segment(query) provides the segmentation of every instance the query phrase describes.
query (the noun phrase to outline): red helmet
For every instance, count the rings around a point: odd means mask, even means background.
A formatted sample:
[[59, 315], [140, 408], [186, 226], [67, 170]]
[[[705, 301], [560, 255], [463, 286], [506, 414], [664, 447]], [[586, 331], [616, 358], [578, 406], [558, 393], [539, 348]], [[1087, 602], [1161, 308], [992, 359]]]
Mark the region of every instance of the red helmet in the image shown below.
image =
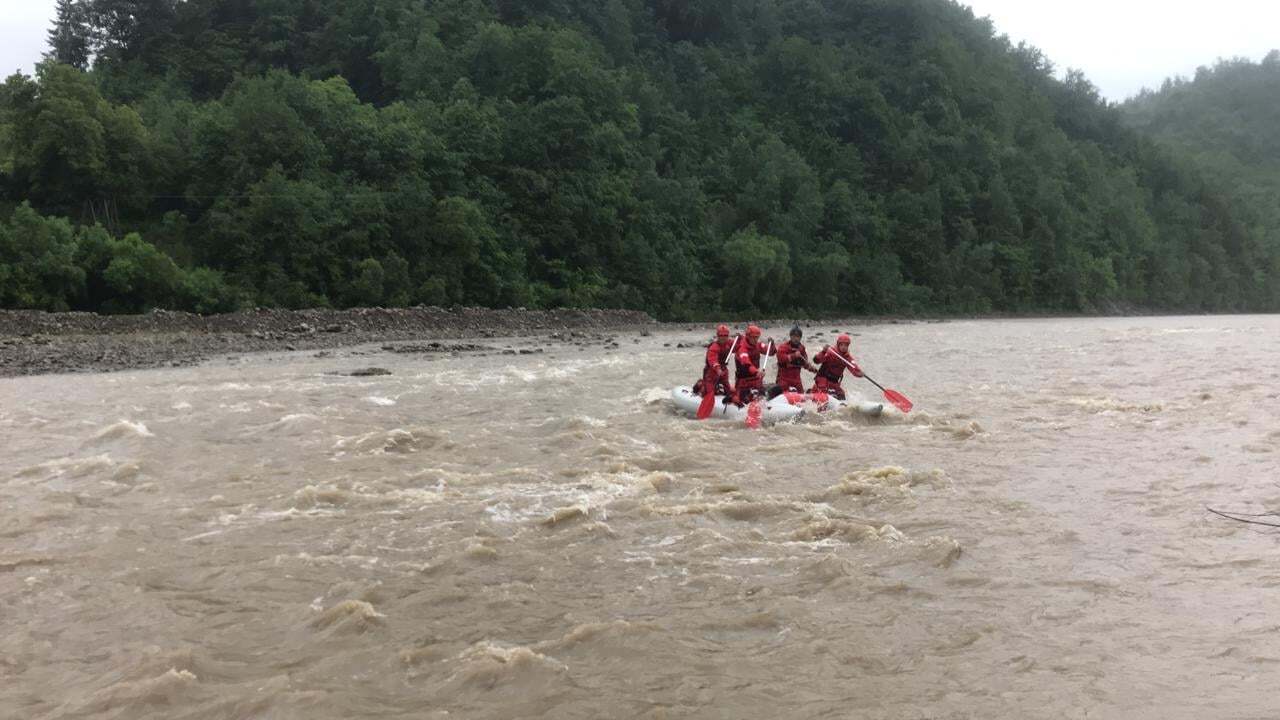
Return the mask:
[[837, 346], [842, 345], [847, 345], [851, 343], [851, 339], [849, 335], [845, 334], [840, 334], [837, 338], [836, 342]]
[[758, 337], [761, 333], [761, 329], [755, 325], [748, 325], [746, 332], [747, 337], [754, 336]]
[[722, 324], [717, 327], [716, 332], [717, 337], [727, 337], [730, 333], [730, 328], [726, 325]]

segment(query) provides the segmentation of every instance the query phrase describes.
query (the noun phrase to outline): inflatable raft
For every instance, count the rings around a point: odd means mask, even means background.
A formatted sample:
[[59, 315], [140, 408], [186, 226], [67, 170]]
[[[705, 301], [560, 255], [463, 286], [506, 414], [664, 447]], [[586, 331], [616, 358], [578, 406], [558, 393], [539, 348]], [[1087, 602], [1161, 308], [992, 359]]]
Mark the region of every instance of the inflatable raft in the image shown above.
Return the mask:
[[[863, 400], [851, 399], [847, 401], [824, 395], [816, 397], [808, 394], [784, 393], [764, 403], [761, 419], [765, 424], [798, 419], [808, 414], [824, 414], [838, 412], [846, 408], [852, 408], [863, 415], [878, 416], [883, 410], [883, 404]], [[676, 409], [683, 414], [695, 417], [702, 399], [700, 395], [694, 394], [688, 385], [672, 389], [672, 399]], [[717, 397], [710, 418], [743, 422], [747, 419], [748, 407], [740, 407], [732, 403], [725, 404], [722, 397]]]
[[884, 410], [884, 404], [859, 398], [849, 398], [844, 400], [822, 393], [784, 393], [776, 399], [785, 399], [790, 403], [800, 406], [809, 413], [835, 413], [849, 408], [865, 416], [872, 417], [880, 416]]

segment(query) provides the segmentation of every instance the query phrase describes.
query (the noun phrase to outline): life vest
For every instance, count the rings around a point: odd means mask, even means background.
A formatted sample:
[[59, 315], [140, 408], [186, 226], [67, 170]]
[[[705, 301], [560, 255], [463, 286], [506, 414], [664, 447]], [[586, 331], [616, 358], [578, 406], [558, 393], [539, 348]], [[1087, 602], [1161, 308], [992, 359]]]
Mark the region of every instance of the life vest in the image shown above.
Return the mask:
[[826, 352], [822, 354], [822, 360], [817, 375], [837, 384], [841, 383], [847, 365], [839, 359], [843, 357], [851, 363], [854, 362], [852, 356], [845, 354], [841, 354], [836, 348], [829, 348]]
[[704, 373], [713, 371], [715, 365], [719, 365], [727, 370], [728, 366], [729, 358], [734, 341], [731, 339], [722, 344], [718, 339], [711, 342], [707, 347], [705, 357]]
[[[754, 381], [761, 378], [759, 370], [762, 352], [758, 338], [755, 342], [748, 341], [745, 336], [739, 336], [737, 346], [734, 352], [734, 357], [736, 365], [736, 378], [738, 382], [747, 381]], [[746, 354], [750, 363], [744, 363], [741, 357]]]
[[[806, 365], [803, 361], [808, 359], [807, 353], [803, 343], [793, 346], [789, 340], [777, 347], [778, 360], [776, 382], [780, 385], [802, 385], [801, 369]], [[791, 365], [791, 359], [798, 357], [802, 359], [801, 365]], [[782, 358], [786, 355], [786, 361]]]

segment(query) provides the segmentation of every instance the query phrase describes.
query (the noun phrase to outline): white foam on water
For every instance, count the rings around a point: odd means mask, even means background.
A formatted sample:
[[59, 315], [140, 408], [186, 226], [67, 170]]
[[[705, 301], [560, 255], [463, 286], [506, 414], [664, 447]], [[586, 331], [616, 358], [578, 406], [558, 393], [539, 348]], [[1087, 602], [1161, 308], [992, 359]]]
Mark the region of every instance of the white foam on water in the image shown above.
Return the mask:
[[76, 478], [99, 472], [112, 471], [118, 464], [106, 453], [84, 458], [66, 458], [49, 461], [21, 469], [15, 475], [19, 478], [39, 478], [43, 480], [49, 480], [65, 477]]
[[320, 417], [309, 413], [290, 413], [273, 422], [262, 425], [253, 426], [246, 429], [245, 434], [251, 435], [266, 432], [302, 432], [322, 421]]
[[1077, 406], [1094, 413], [1118, 412], [1123, 413], [1156, 413], [1164, 411], [1164, 405], [1157, 403], [1132, 403], [1123, 401], [1110, 397], [1100, 398], [1091, 397], [1087, 398], [1066, 398], [1065, 401], [1069, 404]]
[[627, 444], [644, 452], [657, 454], [662, 452], [662, 447], [655, 442], [634, 436], [627, 436], [625, 440]]
[[879, 539], [892, 544], [906, 542], [908, 537], [892, 525], [888, 524], [883, 524], [877, 531]]
[[529, 384], [548, 380], [567, 379], [595, 369], [621, 366], [630, 362], [630, 358], [619, 356], [611, 356], [602, 358], [586, 359], [577, 359], [553, 362], [543, 361], [531, 367], [506, 366], [494, 373], [486, 374], [484, 380], [476, 380], [474, 371], [448, 370], [437, 373], [420, 375], [419, 378], [433, 380], [437, 385], [475, 388], [485, 385], [503, 385], [511, 383]]
[[586, 415], [573, 415], [566, 417], [549, 417], [532, 425], [533, 428], [539, 429], [550, 426], [562, 426], [569, 430], [593, 428], [604, 428], [609, 426], [607, 420], [601, 419]]
[[536, 482], [532, 483], [510, 483], [498, 486], [496, 491], [483, 500], [486, 504], [486, 512], [494, 522], [505, 524], [533, 521], [555, 524], [566, 518], [598, 516], [599, 520], [608, 520], [608, 505], [619, 498], [645, 495], [655, 492], [653, 483], [648, 478], [658, 473], [636, 473], [593, 473], [571, 483]]
[[351, 451], [361, 455], [373, 455], [385, 453], [411, 453], [438, 447], [450, 448], [451, 444], [444, 432], [418, 427], [412, 428], [393, 428], [386, 430], [377, 430], [357, 436], [335, 436], [333, 449], [337, 458]]
[[278, 566], [290, 561], [299, 561], [306, 565], [353, 566], [368, 570], [375, 569], [383, 563], [379, 556], [359, 555], [314, 555], [304, 552], [299, 552], [293, 555], [285, 554], [278, 555], [273, 558], [273, 564]]
[[670, 398], [672, 392], [670, 388], [654, 387], [650, 387], [642, 390], [637, 394], [627, 398], [628, 401], [637, 402], [648, 405], [664, 402]]
[[431, 489], [421, 488], [409, 488], [396, 490], [386, 494], [385, 497], [395, 500], [401, 507], [420, 507], [438, 503], [447, 498], [442, 488]]
[[106, 440], [127, 437], [135, 437], [142, 438], [155, 436], [144, 423], [131, 421], [123, 419], [104, 428], [95, 435], [94, 440]]
[[485, 506], [485, 512], [489, 517], [492, 522], [503, 524], [514, 524], [524, 520], [525, 516], [512, 508], [508, 503], [498, 503]]
[[657, 561], [655, 557], [650, 554], [636, 551], [624, 550], [620, 561], [629, 564], [644, 564], [651, 568], [656, 567]]
[[369, 396], [364, 398], [364, 400], [378, 406], [393, 406], [397, 404], [395, 400], [389, 398], [377, 396]]
[[526, 702], [540, 692], [545, 692], [547, 683], [568, 675], [568, 666], [557, 659], [525, 646], [505, 646], [486, 640], [469, 647], [448, 662], [456, 667], [445, 682], [456, 692], [474, 692], [488, 696], [498, 688], [516, 693]]
[[1158, 334], [1165, 335], [1190, 334], [1212, 334], [1237, 332], [1229, 328], [1167, 328], [1158, 330]]
[[363, 633], [383, 624], [387, 616], [379, 611], [368, 601], [349, 599], [318, 613], [309, 624], [313, 629], [336, 631], [342, 633]]
[[415, 376], [416, 380], [428, 382], [436, 386], [454, 389], [463, 387], [469, 391], [481, 390], [485, 385], [502, 384], [506, 381], [502, 375], [491, 376], [487, 374], [483, 380], [477, 378], [473, 371], [447, 370], [446, 371], [422, 373]]
[[264, 510], [257, 513], [252, 517], [266, 521], [287, 521], [302, 518], [306, 519], [315, 518], [324, 518], [345, 515], [345, 510], [336, 508], [320, 507], [301, 509], [291, 507], [285, 510], [275, 511]]

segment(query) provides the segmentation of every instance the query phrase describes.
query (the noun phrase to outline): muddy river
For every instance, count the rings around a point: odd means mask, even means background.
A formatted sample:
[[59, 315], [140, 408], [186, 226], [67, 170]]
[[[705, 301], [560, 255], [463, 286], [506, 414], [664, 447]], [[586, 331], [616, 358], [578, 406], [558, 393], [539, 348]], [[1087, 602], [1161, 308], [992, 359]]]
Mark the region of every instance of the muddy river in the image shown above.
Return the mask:
[[[1280, 316], [947, 322], [854, 327], [853, 352], [869, 375], [913, 399], [915, 411], [872, 419], [853, 414], [750, 430], [736, 423], [689, 420], [672, 412], [669, 390], [699, 375], [701, 332], [624, 333], [618, 349], [545, 346], [539, 354], [441, 357], [381, 352], [378, 347], [223, 358], [190, 368], [0, 380], [0, 711], [2, 718], [1182, 718], [1260, 718], [1280, 715], [1280, 542], [1275, 529], [1223, 520], [1205, 507], [1257, 513], [1280, 507]], [[334, 374], [374, 364], [392, 372], [371, 378]], [[811, 351], [840, 326], [810, 325]], [[878, 397], [869, 382], [845, 385]]]

